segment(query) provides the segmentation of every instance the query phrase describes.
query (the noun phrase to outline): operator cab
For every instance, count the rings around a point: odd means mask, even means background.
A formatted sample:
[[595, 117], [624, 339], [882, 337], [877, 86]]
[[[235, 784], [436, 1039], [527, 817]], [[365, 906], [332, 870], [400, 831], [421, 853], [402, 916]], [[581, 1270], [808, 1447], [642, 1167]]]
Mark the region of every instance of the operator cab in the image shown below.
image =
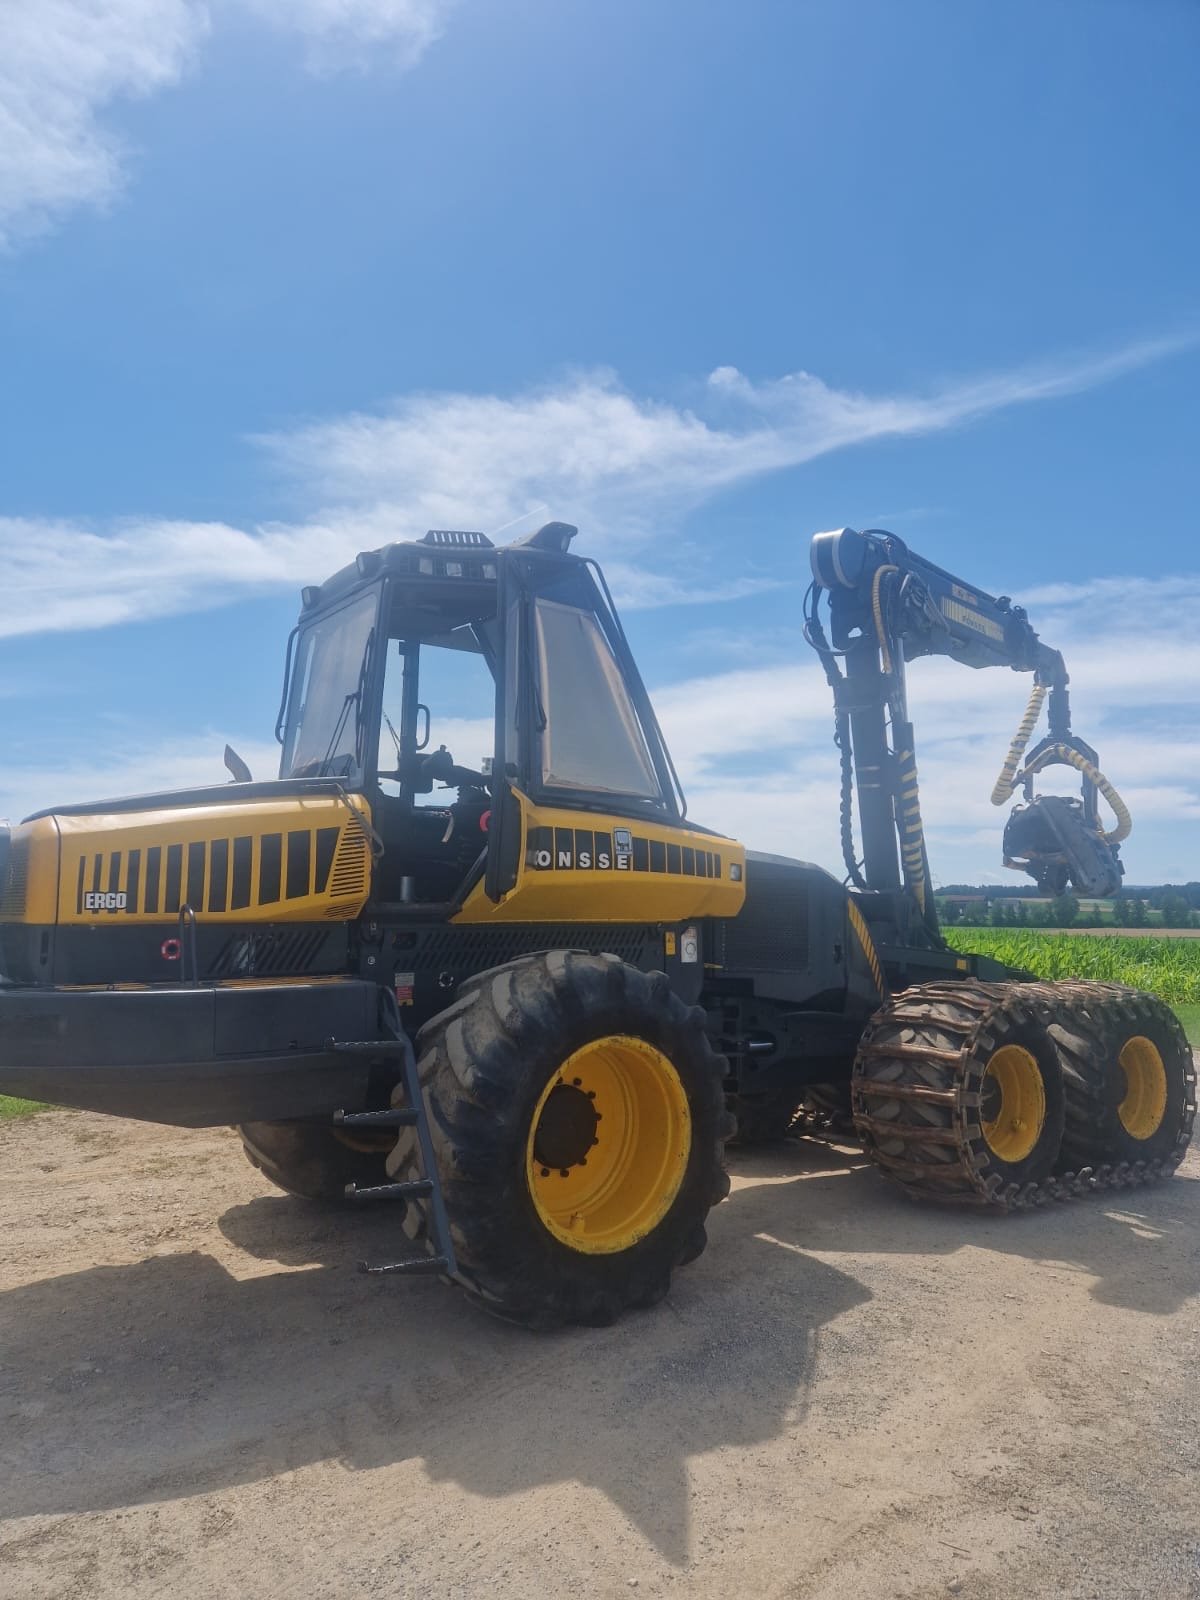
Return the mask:
[[545, 804], [668, 821], [681, 818], [681, 796], [658, 725], [596, 563], [568, 554], [575, 529], [553, 522], [524, 540], [498, 551], [482, 533], [431, 530], [422, 541], [365, 553], [319, 588], [305, 589], [303, 613], [290, 642], [284, 701], [279, 722], [282, 778], [334, 778], [370, 800], [373, 823], [383, 848], [373, 876], [373, 905], [455, 907], [482, 877], [491, 898], [499, 899], [516, 881], [522, 829], [514, 790]]

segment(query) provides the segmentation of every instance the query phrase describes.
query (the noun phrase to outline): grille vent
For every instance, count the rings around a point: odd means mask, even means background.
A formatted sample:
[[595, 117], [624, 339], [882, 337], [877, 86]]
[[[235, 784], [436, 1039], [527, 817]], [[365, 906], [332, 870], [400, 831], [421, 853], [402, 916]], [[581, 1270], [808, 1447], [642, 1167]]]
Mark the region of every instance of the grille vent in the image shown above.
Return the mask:
[[749, 890], [743, 911], [735, 918], [722, 922], [722, 964], [731, 971], [790, 973], [806, 969], [809, 959], [809, 886], [803, 874], [779, 871], [752, 861]]
[[298, 930], [270, 929], [251, 933], [241, 933], [227, 940], [208, 969], [207, 977], [214, 978], [268, 977], [300, 975], [311, 970], [324, 948], [329, 936], [328, 930]]
[[427, 545], [464, 548], [493, 548], [493, 542], [481, 532], [476, 531], [458, 530], [430, 529], [420, 542]]
[[26, 911], [30, 845], [28, 839], [18, 839], [11, 844], [0, 897], [0, 917], [16, 920], [23, 919]]
[[[343, 830], [337, 850], [328, 886], [328, 894], [335, 899], [360, 899], [366, 891], [369, 881], [369, 855], [367, 843], [357, 826], [352, 824]], [[326, 915], [340, 915], [341, 907], [329, 911]]]
[[77, 916], [85, 916], [89, 894], [103, 892], [123, 895], [119, 910], [131, 915], [175, 915], [185, 903], [197, 912], [218, 914], [291, 903], [312, 896], [333, 899], [325, 914], [333, 920], [345, 920], [367, 895], [370, 878], [370, 854], [358, 825], [280, 830], [259, 835], [163, 843], [121, 851], [83, 851], [68, 872], [74, 878]]

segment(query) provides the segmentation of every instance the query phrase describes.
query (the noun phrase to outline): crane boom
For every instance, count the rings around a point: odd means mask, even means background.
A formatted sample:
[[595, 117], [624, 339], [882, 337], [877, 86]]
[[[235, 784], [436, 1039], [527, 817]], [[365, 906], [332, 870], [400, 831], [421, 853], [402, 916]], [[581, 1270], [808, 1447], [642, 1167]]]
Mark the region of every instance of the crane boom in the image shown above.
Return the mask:
[[[1022, 607], [966, 582], [911, 551], [901, 539], [885, 531], [843, 529], [815, 535], [811, 549], [813, 585], [806, 603], [806, 638], [816, 649], [834, 693], [836, 738], [843, 757], [842, 840], [848, 873], [855, 887], [890, 906], [897, 936], [911, 935], [921, 923], [928, 937], [939, 943], [921, 815], [913, 729], [907, 709], [905, 662], [924, 655], [943, 655], [974, 669], [1000, 665], [1033, 676], [1034, 690], [993, 792], [993, 803], [1002, 804], [1023, 787], [1026, 802], [1014, 810], [1004, 832], [1005, 865], [1029, 872], [1045, 892], [1062, 893], [1070, 884], [1087, 895], [1115, 894], [1123, 875], [1117, 846], [1132, 825], [1123, 803], [1099, 770], [1097, 752], [1070, 730], [1069, 678], [1062, 654], [1042, 642]], [[1070, 765], [1083, 776], [1079, 798], [1032, 794], [1033, 775], [1051, 765]], [[850, 812], [852, 786], [857, 792], [863, 858], [855, 853]], [[1027, 755], [1025, 750], [1046, 700], [1050, 731]], [[1106, 834], [1099, 819], [1098, 798], [1102, 793], [1116, 813], [1117, 826]], [[820, 618], [821, 595], [829, 595], [829, 635]]]

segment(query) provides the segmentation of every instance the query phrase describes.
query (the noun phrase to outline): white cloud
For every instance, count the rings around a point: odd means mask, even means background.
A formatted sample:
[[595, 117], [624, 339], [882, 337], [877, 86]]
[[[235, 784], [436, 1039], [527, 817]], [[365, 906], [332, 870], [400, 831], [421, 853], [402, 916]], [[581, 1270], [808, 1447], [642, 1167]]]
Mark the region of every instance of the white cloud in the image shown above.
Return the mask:
[[248, 529], [152, 518], [95, 528], [37, 519], [0, 519], [0, 555], [10, 576], [0, 597], [0, 635], [104, 625], [212, 605], [240, 592], [318, 581], [357, 552], [442, 525], [498, 530], [557, 516], [580, 523], [589, 550], [605, 557], [621, 604], [629, 608], [748, 596], [774, 581], [726, 558], [719, 571], [675, 538], [668, 573], [646, 569], [655, 541], [705, 499], [764, 473], [796, 466], [836, 448], [962, 424], [992, 409], [1087, 387], [1181, 348], [1180, 340], [1139, 343], [1103, 357], [1017, 370], [922, 396], [867, 396], [839, 391], [804, 373], [758, 385], [724, 368], [691, 408], [631, 394], [610, 374], [578, 377], [509, 397], [452, 393], [406, 396], [383, 415], [356, 413], [260, 440], [270, 459], [295, 480], [299, 496], [318, 508], [307, 521]]
[[102, 627], [205, 607], [238, 594], [298, 585], [312, 578], [322, 578], [354, 553], [353, 542], [322, 526], [244, 531], [223, 524], [149, 520], [128, 523], [101, 534], [66, 523], [24, 518], [0, 518], [0, 553], [7, 567], [5, 588], [0, 598], [0, 636]]
[[309, 66], [318, 72], [349, 65], [364, 66], [375, 64], [380, 57], [395, 67], [406, 69], [414, 66], [440, 35], [453, 0], [242, 0], [255, 14], [279, 28], [299, 33], [307, 41]]
[[104, 206], [120, 188], [123, 150], [120, 140], [98, 122], [98, 116], [112, 100], [151, 94], [177, 81], [207, 27], [206, 12], [191, 0], [8, 0], [0, 20], [0, 246], [45, 227], [52, 218], [82, 203]]
[[757, 385], [733, 367], [720, 367], [709, 376], [710, 391], [761, 417], [766, 427], [760, 441], [769, 465], [793, 465], [810, 458], [783, 447], [782, 458], [771, 459], [770, 435], [808, 437], [813, 455], [872, 438], [938, 431], [1015, 404], [1061, 397], [1103, 384], [1197, 342], [1195, 334], [1135, 342], [1111, 352], [1040, 363], [943, 386], [928, 395], [879, 398], [831, 388], [805, 371]]
[[1105, 354], [1063, 359], [951, 384], [924, 395], [877, 396], [839, 390], [804, 371], [756, 384], [729, 366], [713, 373], [689, 407], [630, 394], [610, 372], [592, 373], [518, 395], [419, 394], [403, 397], [385, 414], [355, 413], [261, 440], [280, 465], [319, 500], [363, 510], [402, 505], [421, 526], [448, 524], [466, 514], [473, 526], [492, 527], [535, 505], [551, 504], [559, 515], [603, 521], [609, 540], [640, 536], [668, 510], [674, 517], [724, 489], [760, 475], [798, 466], [835, 450], [879, 439], [942, 431], [1010, 406], [1079, 392], [1174, 354], [1196, 342], [1189, 336], [1139, 341]]
[[101, 753], [44, 755], [25, 764], [9, 763], [0, 792], [0, 817], [13, 821], [47, 807], [183, 788], [227, 783], [231, 777], [222, 764], [225, 743], [231, 741], [258, 779], [273, 777], [278, 773], [279, 751], [275, 743], [246, 737], [231, 727], [216, 728], [209, 726], [191, 736], [160, 739], [148, 744], [131, 737], [108, 739]]
[[102, 119], [114, 102], [151, 95], [173, 85], [192, 62], [212, 23], [239, 6], [247, 8], [271, 26], [299, 34], [305, 42], [308, 64], [316, 70], [382, 64], [401, 69], [412, 67], [437, 36], [454, 0], [214, 0], [211, 6], [200, 0], [6, 0], [0, 12], [0, 248], [40, 232], [60, 216], [81, 205], [105, 207], [121, 190], [128, 153], [121, 139]]

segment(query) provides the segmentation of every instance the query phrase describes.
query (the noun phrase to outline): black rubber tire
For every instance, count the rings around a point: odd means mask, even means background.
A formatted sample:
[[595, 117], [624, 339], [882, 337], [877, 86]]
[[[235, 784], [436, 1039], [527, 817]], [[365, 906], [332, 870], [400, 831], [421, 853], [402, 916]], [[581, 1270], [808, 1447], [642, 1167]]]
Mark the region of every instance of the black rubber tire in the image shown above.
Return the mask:
[[794, 1094], [786, 1093], [780, 1095], [745, 1098], [735, 1095], [727, 1096], [727, 1105], [737, 1127], [730, 1141], [742, 1147], [753, 1147], [780, 1143], [786, 1138], [798, 1112], [799, 1104]]
[[[894, 1180], [919, 1198], [1008, 1209], [1027, 1185], [1036, 1185], [1050, 1175], [1058, 1158], [1064, 1122], [1062, 1072], [1047, 1028], [1052, 1016], [1051, 1005], [1037, 985], [962, 980], [937, 982], [904, 990], [876, 1012], [863, 1036], [853, 1070], [852, 1095], [856, 1128], [866, 1153]], [[982, 1082], [991, 1056], [1005, 1045], [1020, 1045], [1036, 1059], [1045, 1096], [1045, 1115], [1038, 1141], [1028, 1156], [1014, 1163], [999, 1158], [983, 1135], [980, 1119]]]
[[[652, 1305], [666, 1295], [674, 1269], [696, 1258], [706, 1246], [706, 1213], [729, 1192], [722, 1145], [732, 1128], [722, 1092], [724, 1065], [707, 1040], [703, 1010], [688, 1007], [673, 994], [664, 973], [643, 973], [612, 956], [562, 951], [522, 958], [467, 980], [453, 1005], [425, 1025], [417, 1037], [418, 1066], [457, 1259], [457, 1281], [486, 1311], [506, 1320], [541, 1330], [565, 1324], [608, 1325], [628, 1308]], [[538, 1218], [524, 1172], [529, 1123], [544, 1088], [568, 1056], [591, 1041], [617, 1032], [642, 1038], [664, 1052], [681, 1078], [691, 1111], [692, 1143], [684, 1178], [674, 1202], [658, 1225], [628, 1249], [606, 1254], [583, 1254], [558, 1241]], [[404, 1130], [387, 1164], [393, 1177], [405, 1181], [421, 1176], [415, 1130]], [[411, 1207], [402, 1224], [411, 1239], [425, 1240], [425, 1207]]]
[[354, 1183], [364, 1187], [387, 1183], [386, 1150], [359, 1150], [343, 1142], [329, 1124], [315, 1122], [292, 1121], [288, 1122], [253, 1122], [238, 1126], [244, 1152], [249, 1162], [281, 1190], [299, 1198], [328, 1203], [343, 1202], [347, 1184]]
[[[1196, 1109], [1196, 1078], [1191, 1049], [1175, 1014], [1165, 1003], [1146, 993], [1116, 985], [1075, 982], [1057, 986], [1062, 1002], [1059, 1014], [1049, 1030], [1061, 1061], [1066, 1097], [1066, 1122], [1059, 1167], [1071, 1171], [1111, 1164], [1159, 1162], [1169, 1167], [1179, 1163], [1190, 1140]], [[1166, 1106], [1157, 1130], [1147, 1139], [1136, 1139], [1123, 1125], [1118, 1112], [1127, 1088], [1119, 1057], [1127, 1041], [1138, 1036], [1151, 1040], [1161, 1056], [1167, 1079]]]

